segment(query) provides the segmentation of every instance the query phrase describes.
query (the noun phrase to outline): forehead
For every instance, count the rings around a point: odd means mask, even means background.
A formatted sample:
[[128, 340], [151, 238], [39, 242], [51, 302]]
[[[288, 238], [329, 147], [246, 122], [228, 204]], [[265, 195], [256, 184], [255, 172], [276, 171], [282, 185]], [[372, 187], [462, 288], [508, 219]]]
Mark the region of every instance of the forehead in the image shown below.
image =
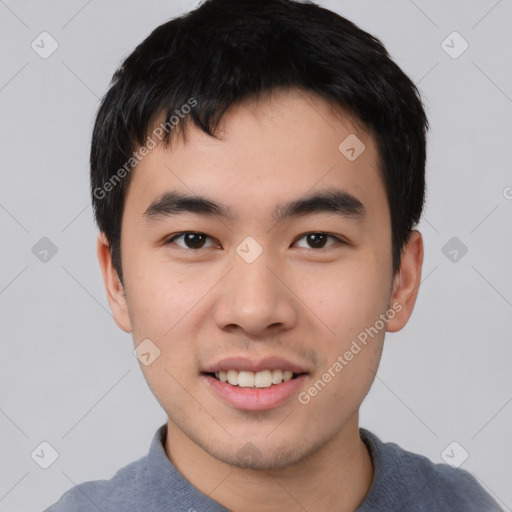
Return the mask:
[[154, 199], [169, 190], [208, 197], [217, 202], [230, 205], [238, 218], [269, 210], [276, 204], [308, 194], [316, 188], [327, 189], [331, 187], [344, 190], [362, 201], [369, 213], [387, 208], [384, 187], [378, 164], [378, 153], [372, 136], [346, 111], [313, 94], [300, 90], [283, 90], [233, 105], [224, 114], [216, 130], [216, 138], [211, 137], [190, 123], [186, 123], [185, 138], [174, 136], [170, 148], [165, 148], [160, 145], [150, 151], [135, 168], [125, 199], [127, 207], [135, 207], [140, 216]]

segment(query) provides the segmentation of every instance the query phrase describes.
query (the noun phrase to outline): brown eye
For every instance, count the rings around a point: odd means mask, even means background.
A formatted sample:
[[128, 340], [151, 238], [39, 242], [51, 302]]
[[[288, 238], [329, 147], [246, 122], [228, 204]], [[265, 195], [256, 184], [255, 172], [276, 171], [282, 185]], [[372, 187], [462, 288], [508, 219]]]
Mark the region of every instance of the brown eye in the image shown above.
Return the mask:
[[327, 240], [330, 238], [336, 241], [334, 244], [331, 244], [331, 246], [336, 244], [337, 243], [344, 243], [340, 238], [324, 233], [318, 232], [320, 233], [308, 233], [299, 238], [298, 240], [305, 238], [307, 243], [310, 246], [305, 248], [320, 249], [325, 248]]
[[202, 233], [194, 232], [183, 232], [175, 235], [166, 241], [165, 245], [168, 245], [179, 239], [183, 240], [184, 245], [176, 244], [180, 247], [186, 249], [195, 249], [195, 250], [204, 248], [204, 242], [211, 237]]

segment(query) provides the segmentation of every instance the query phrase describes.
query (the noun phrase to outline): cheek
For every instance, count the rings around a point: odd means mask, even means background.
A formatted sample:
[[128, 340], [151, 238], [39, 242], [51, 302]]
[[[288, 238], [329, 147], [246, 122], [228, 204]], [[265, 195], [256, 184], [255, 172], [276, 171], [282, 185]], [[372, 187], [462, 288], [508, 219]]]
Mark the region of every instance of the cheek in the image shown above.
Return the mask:
[[197, 316], [201, 311], [200, 298], [206, 294], [211, 285], [208, 277], [198, 277], [197, 272], [190, 276], [161, 258], [150, 261], [141, 255], [137, 257], [133, 256], [125, 273], [128, 303], [133, 327], [133, 339], [136, 347], [144, 340], [149, 339], [158, 347], [159, 355], [148, 367], [141, 363], [141, 368], [150, 387], [159, 400], [168, 400], [173, 396], [175, 401], [183, 392], [182, 386], [189, 389], [194, 383], [198, 350], [194, 341], [197, 337], [197, 330], [201, 323], [197, 321]]
[[139, 336], [158, 339], [164, 342], [172, 337], [180, 322], [194, 306], [197, 302], [201, 287], [201, 280], [187, 278], [184, 274], [172, 266], [169, 261], [147, 257], [142, 252], [138, 254], [131, 254], [130, 260], [125, 269], [125, 276], [128, 300], [131, 314], [135, 320], [134, 337], [138, 342]]
[[153, 393], [166, 411], [172, 406], [175, 412], [185, 414], [190, 406], [187, 402], [188, 393], [183, 393], [183, 389], [193, 389], [196, 367], [194, 362], [197, 357], [195, 345], [192, 340], [195, 336], [190, 325], [190, 321], [194, 314], [194, 307], [201, 295], [199, 283], [184, 278], [179, 273], [169, 271], [164, 265], [150, 264], [147, 271], [142, 272], [138, 269], [145, 268], [141, 263], [134, 272], [125, 276], [130, 279], [129, 298], [130, 315], [134, 324], [133, 335], [135, 346], [148, 338], [157, 347], [158, 355], [149, 365], [140, 364], [141, 369], [147, 382]]
[[325, 335], [324, 339], [332, 349], [340, 350], [363, 330], [373, 324], [387, 308], [387, 294], [389, 286], [387, 276], [383, 276], [381, 267], [369, 263], [365, 265], [352, 265], [349, 269], [341, 265], [337, 268], [333, 268], [328, 272], [318, 273], [310, 279], [301, 282], [298, 294], [312, 313], [312, 317], [319, 325]]

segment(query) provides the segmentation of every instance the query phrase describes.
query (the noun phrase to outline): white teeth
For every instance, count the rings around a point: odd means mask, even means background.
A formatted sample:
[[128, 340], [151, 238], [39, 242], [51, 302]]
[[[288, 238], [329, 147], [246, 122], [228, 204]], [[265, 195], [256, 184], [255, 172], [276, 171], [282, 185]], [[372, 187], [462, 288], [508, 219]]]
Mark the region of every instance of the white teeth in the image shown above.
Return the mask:
[[229, 384], [233, 385], [237, 385], [238, 383], [238, 376], [239, 372], [235, 370], [231, 370], [227, 371], [227, 380]]
[[234, 386], [264, 388], [277, 384], [291, 380], [293, 376], [293, 372], [288, 370], [266, 370], [257, 372], [229, 370], [227, 371], [221, 371], [214, 373], [217, 379], [224, 383], [227, 382]]
[[254, 387], [255, 379], [255, 375], [253, 372], [245, 371], [240, 371], [238, 377], [238, 385], [241, 387]]
[[274, 384], [278, 384], [283, 381], [282, 380], [283, 374], [282, 370], [274, 370], [272, 373], [272, 383]]
[[293, 372], [289, 371], [284, 371], [283, 374], [283, 380], [286, 381], [291, 380], [293, 376]]
[[254, 381], [255, 387], [261, 388], [270, 387], [272, 384], [272, 372], [269, 370], [259, 372], [255, 373]]

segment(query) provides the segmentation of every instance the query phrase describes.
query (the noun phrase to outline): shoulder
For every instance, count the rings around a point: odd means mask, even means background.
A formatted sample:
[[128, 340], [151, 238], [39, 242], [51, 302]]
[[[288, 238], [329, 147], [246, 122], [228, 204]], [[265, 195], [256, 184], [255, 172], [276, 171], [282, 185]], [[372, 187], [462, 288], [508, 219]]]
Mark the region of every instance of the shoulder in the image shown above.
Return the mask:
[[[361, 437], [367, 446], [372, 457], [375, 473], [373, 484], [367, 496], [368, 504], [373, 506], [372, 510], [381, 510], [382, 503], [391, 510], [424, 511], [442, 510], [448, 512], [487, 512], [502, 511], [497, 504], [471, 473], [460, 468], [453, 468], [447, 464], [433, 462], [425, 456], [405, 450], [395, 443], [384, 443], [374, 434], [364, 429], [360, 429]], [[360, 511], [366, 511], [364, 507]]]
[[140, 483], [143, 479], [146, 457], [143, 457], [118, 470], [110, 480], [98, 480], [85, 482], [77, 485], [65, 492], [57, 503], [48, 508], [43, 512], [99, 512], [116, 512], [120, 510], [126, 511], [135, 510], [136, 504], [135, 496], [139, 501], [144, 490], [140, 488]]

